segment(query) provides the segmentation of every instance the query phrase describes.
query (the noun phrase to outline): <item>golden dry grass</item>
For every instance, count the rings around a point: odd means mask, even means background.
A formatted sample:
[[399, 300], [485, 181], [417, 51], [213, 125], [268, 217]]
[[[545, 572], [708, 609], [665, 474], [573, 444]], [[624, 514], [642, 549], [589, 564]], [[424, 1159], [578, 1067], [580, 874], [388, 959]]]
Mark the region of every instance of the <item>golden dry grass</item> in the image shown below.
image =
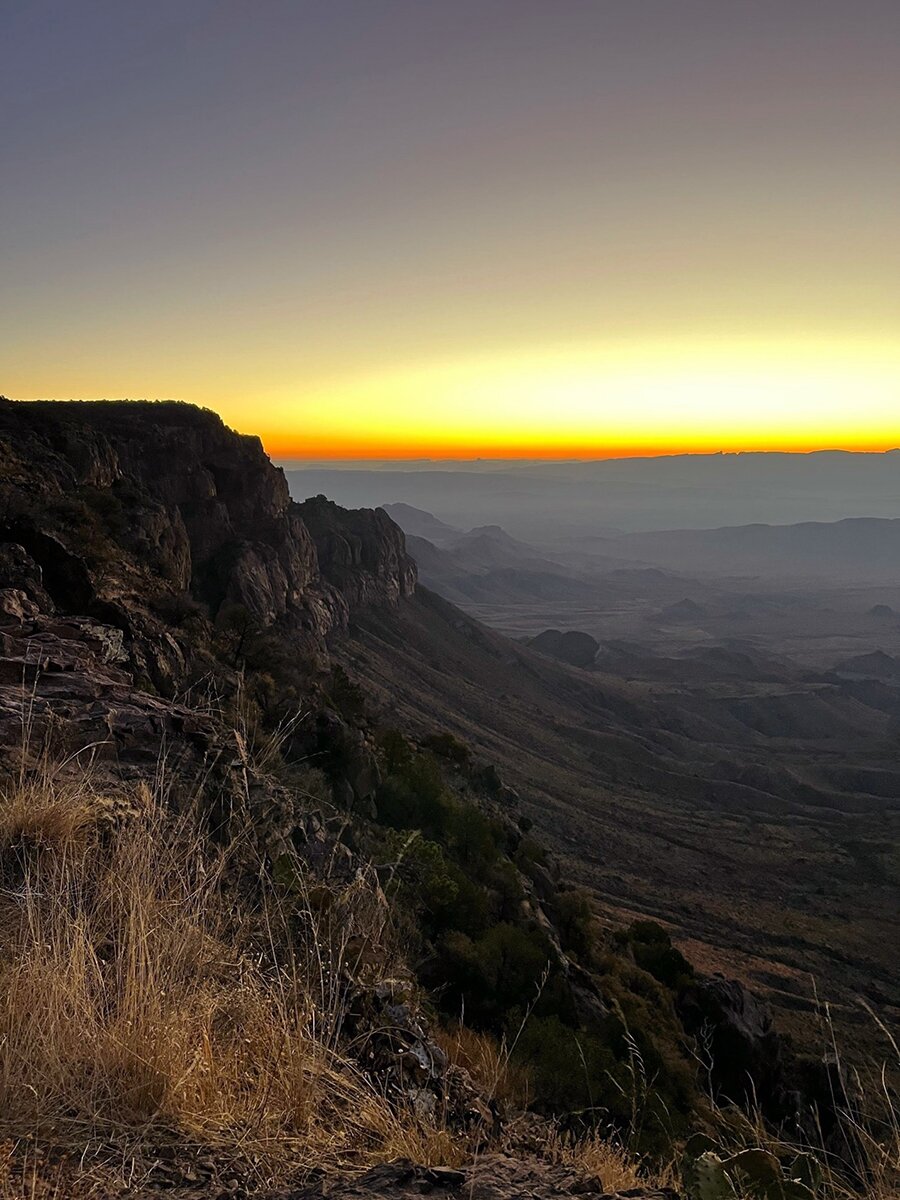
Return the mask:
[[544, 1152], [551, 1160], [572, 1168], [583, 1176], [600, 1178], [606, 1191], [614, 1192], [647, 1186], [676, 1186], [676, 1174], [673, 1168], [652, 1169], [611, 1135], [595, 1132], [579, 1137], [557, 1133], [551, 1134]]
[[0, 856], [7, 864], [18, 854], [26, 857], [42, 851], [70, 851], [96, 828], [102, 807], [100, 797], [89, 793], [77, 783], [48, 788], [42, 779], [21, 782], [3, 797], [0, 807]]
[[[284, 938], [274, 954], [274, 913], [238, 914], [223, 883], [224, 857], [213, 858], [187, 820], [174, 829], [172, 819], [146, 790], [138, 794], [130, 815], [114, 824], [107, 821], [108, 805], [86, 780], [66, 785], [50, 776], [26, 788], [17, 786], [0, 796], [0, 1136], [35, 1138], [65, 1148], [138, 1137], [212, 1146], [253, 1160], [271, 1180], [313, 1166], [357, 1166], [402, 1156], [425, 1162], [456, 1162], [465, 1151], [448, 1132], [390, 1104], [340, 1050], [341, 966], [315, 941], [291, 953]], [[268, 930], [269, 953], [259, 929]]]
[[444, 1051], [450, 1063], [467, 1071], [481, 1092], [487, 1097], [498, 1102], [508, 1112], [527, 1108], [531, 1095], [530, 1080], [527, 1070], [512, 1063], [507, 1046], [489, 1033], [475, 1030], [459, 1024], [435, 1030], [435, 1039]]

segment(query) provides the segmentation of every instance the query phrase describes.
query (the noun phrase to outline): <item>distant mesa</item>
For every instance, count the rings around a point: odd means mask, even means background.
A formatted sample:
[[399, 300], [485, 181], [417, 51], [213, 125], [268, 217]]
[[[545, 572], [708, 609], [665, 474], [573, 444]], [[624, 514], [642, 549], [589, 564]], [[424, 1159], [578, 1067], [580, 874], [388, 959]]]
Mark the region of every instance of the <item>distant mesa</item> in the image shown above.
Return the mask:
[[527, 563], [532, 567], [552, 570], [560, 568], [558, 564], [544, 557], [542, 552], [537, 548], [512, 537], [500, 525], [493, 524], [479, 526], [456, 536], [456, 540], [452, 543], [453, 548], [471, 556], [479, 558], [483, 565], [509, 565], [522, 566]]
[[897, 611], [887, 604], [879, 603], [871, 607], [867, 614], [880, 620], [890, 620], [897, 619], [900, 615]]
[[900, 682], [900, 660], [880, 650], [856, 656], [844, 660], [838, 663], [835, 669], [838, 673], [862, 678]]
[[697, 619], [707, 615], [706, 610], [700, 605], [688, 598], [684, 598], [672, 604], [663, 609], [659, 614], [660, 618], [669, 621], [673, 620], [678, 621]]
[[600, 646], [592, 636], [582, 631], [562, 631], [555, 629], [547, 629], [529, 641], [530, 647], [544, 654], [577, 667], [586, 667], [593, 664]]
[[727, 670], [731, 670], [743, 677], [751, 677], [759, 665], [754, 656], [744, 651], [722, 646], [702, 646], [689, 649], [688, 655], [697, 659]]

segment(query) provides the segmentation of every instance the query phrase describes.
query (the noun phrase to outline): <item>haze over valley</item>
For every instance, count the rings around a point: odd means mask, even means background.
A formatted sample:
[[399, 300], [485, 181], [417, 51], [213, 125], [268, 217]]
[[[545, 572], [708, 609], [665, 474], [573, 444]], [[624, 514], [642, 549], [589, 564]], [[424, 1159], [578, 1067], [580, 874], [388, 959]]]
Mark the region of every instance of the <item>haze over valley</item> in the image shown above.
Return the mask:
[[[814, 1006], [813, 981], [825, 971], [845, 987], [842, 1017], [864, 1029], [865, 1018], [852, 1016], [857, 991], [883, 1003], [893, 992], [893, 951], [882, 954], [884, 926], [861, 958], [860, 925], [896, 914], [900, 866], [896, 850], [900, 805], [900, 453], [879, 454], [753, 455], [556, 464], [409, 464], [403, 469], [285, 465], [297, 498], [325, 487], [336, 501], [380, 506], [403, 529], [423, 585], [548, 662], [528, 684], [516, 680], [511, 653], [478, 665], [457, 631], [445, 626], [455, 648], [431, 646], [429, 659], [456, 699], [441, 717], [503, 760], [538, 827], [602, 896], [607, 914], [644, 913], [666, 921], [706, 959], [736, 971], [771, 995], [785, 1026], [800, 1029]], [[664, 882], [630, 867], [659, 855], [668, 863]], [[552, 662], [566, 665], [547, 695], [538, 683]], [[431, 708], [419, 689], [409, 694], [410, 712]], [[487, 700], [492, 691], [503, 695], [500, 712]], [[827, 968], [814, 947], [829, 947]]]
[[732, 640], [794, 656], [800, 664], [826, 669], [857, 653], [896, 652], [900, 605], [900, 450], [883, 454], [741, 455], [547, 465], [436, 464], [403, 470], [285, 466], [290, 486], [299, 497], [322, 488], [339, 503], [381, 505], [406, 532], [424, 582], [508, 635], [526, 635], [556, 624], [584, 630], [601, 641], [635, 641], [649, 648], [681, 650]]

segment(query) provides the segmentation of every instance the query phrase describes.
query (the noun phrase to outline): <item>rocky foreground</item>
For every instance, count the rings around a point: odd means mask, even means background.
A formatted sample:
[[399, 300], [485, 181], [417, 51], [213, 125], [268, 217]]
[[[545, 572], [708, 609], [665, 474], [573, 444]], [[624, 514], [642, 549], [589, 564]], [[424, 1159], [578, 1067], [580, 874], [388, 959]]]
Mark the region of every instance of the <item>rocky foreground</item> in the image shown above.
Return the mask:
[[355, 1200], [374, 1195], [397, 1198], [430, 1195], [437, 1197], [466, 1197], [472, 1200], [542, 1200], [559, 1197], [587, 1195], [604, 1200], [678, 1200], [678, 1194], [670, 1188], [634, 1188], [613, 1192], [605, 1191], [602, 1179], [583, 1175], [569, 1168], [551, 1166], [541, 1161], [507, 1155], [488, 1155], [464, 1169], [428, 1168], [406, 1163], [388, 1164], [370, 1171], [356, 1179], [345, 1181], [323, 1181], [313, 1186], [284, 1196], [281, 1200], [316, 1200], [330, 1196], [337, 1200]]

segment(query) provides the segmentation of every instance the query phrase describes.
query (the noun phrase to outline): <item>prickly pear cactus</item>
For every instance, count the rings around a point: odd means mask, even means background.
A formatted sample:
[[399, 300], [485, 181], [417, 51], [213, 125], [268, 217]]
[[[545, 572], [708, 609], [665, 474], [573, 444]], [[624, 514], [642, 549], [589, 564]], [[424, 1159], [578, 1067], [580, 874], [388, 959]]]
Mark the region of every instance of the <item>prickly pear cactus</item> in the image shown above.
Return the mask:
[[684, 1180], [689, 1200], [736, 1200], [737, 1194], [725, 1172], [723, 1161], [715, 1152], [707, 1150], [691, 1161], [686, 1168]]
[[752, 1194], [758, 1193], [765, 1197], [778, 1196], [778, 1188], [783, 1181], [781, 1165], [777, 1157], [769, 1152], [759, 1148], [750, 1148], [741, 1151], [724, 1160], [723, 1165], [728, 1177], [742, 1182]]
[[774, 1154], [760, 1148], [749, 1148], [723, 1158], [715, 1151], [713, 1142], [703, 1134], [687, 1143], [682, 1170], [683, 1183], [688, 1200], [815, 1200], [817, 1187], [821, 1179], [821, 1171], [815, 1159], [807, 1155], [797, 1155], [786, 1175], [779, 1160]]

